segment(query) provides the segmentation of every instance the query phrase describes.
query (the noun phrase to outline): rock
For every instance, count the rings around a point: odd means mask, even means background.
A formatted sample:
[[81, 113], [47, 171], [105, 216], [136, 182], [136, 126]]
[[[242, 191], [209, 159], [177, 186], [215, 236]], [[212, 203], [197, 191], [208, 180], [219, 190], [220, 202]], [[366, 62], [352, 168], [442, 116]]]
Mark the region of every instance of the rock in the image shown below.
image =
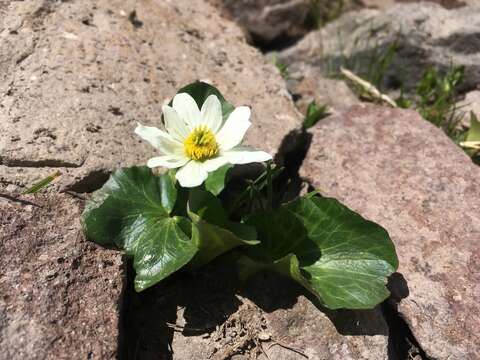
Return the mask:
[[395, 4], [395, 0], [361, 0], [361, 2], [364, 7], [371, 8], [385, 9], [390, 7], [394, 5]]
[[465, 7], [466, 6], [477, 9], [477, 11], [480, 7], [480, 2], [477, 0], [462, 0], [463, 3], [465, 3]]
[[[352, 332], [339, 332], [335, 326], [335, 318], [330, 319], [326, 314], [316, 309], [309, 299], [301, 296], [291, 308], [285, 309], [278, 309], [265, 315], [267, 326], [271, 333], [271, 342], [265, 347], [268, 359], [264, 356], [259, 358], [263, 360], [273, 359], [282, 360], [303, 360], [307, 354], [308, 359], [317, 360], [325, 359], [338, 360], [358, 360], [363, 359], [368, 360], [373, 359], [377, 360], [388, 359], [388, 329], [379, 309], [369, 312], [339, 312], [344, 319], [349, 316], [352, 324], [357, 324], [358, 333]], [[365, 332], [365, 327], [372, 319], [375, 324], [368, 324], [377, 332], [371, 333]]]
[[[464, 7], [448, 10], [439, 5], [427, 2], [420, 3], [398, 4], [384, 11], [368, 9], [348, 13], [321, 29], [310, 33], [294, 46], [279, 53], [279, 59], [293, 68], [312, 67], [314, 71], [328, 75], [337, 74], [341, 65], [368, 79], [369, 68], [374, 62], [378, 62], [396, 42], [398, 48], [388, 69], [385, 73], [383, 86], [387, 89], [398, 89], [402, 82], [407, 91], [415, 87], [427, 67], [434, 66], [445, 72], [453, 65], [457, 66], [461, 65], [465, 66], [465, 81], [461, 90], [465, 91], [475, 88], [480, 82], [480, 37], [477, 32], [480, 25], [480, 11], [475, 8]], [[382, 71], [379, 65], [374, 75]]]
[[477, 0], [361, 0], [363, 6], [385, 10], [391, 7], [396, 3], [418, 3], [427, 1], [432, 3], [436, 3], [442, 6], [447, 9], [451, 9], [458, 8], [464, 6], [472, 6]]
[[312, 5], [310, 0], [223, 0], [223, 6], [233, 18], [251, 34], [254, 40], [263, 44], [267, 44], [277, 39], [282, 36], [287, 37], [293, 37], [301, 35], [306, 32], [306, 20]]
[[473, 112], [480, 120], [480, 90], [474, 90], [466, 94], [464, 99], [457, 104], [458, 108], [465, 113], [464, 117], [462, 119], [462, 125], [467, 128], [470, 126], [470, 112], [474, 111]]
[[0, 187], [16, 184], [20, 188], [58, 169], [63, 173], [56, 188], [70, 188], [76, 191], [92, 191], [102, 184], [97, 179], [117, 167], [143, 163], [155, 153], [154, 149], [133, 133], [137, 121], [151, 125], [159, 124], [162, 105], [182, 86], [199, 79], [207, 80], [217, 86], [233, 104], [253, 106], [253, 124], [245, 143], [275, 154], [284, 136], [299, 124], [301, 120], [276, 69], [262, 57], [260, 53], [246, 44], [241, 31], [236, 25], [224, 19], [205, 0], [155, 1], [90, 0], [71, 2], [56, 2], [40, 0], [21, 1], [13, 1], [1, 6], [0, 29], [0, 95], [0, 121], [2, 128], [0, 135]]
[[136, 329], [136, 337], [130, 337], [133, 352], [141, 359], [168, 358], [186, 360], [208, 359], [217, 360], [229, 359], [244, 360], [255, 358], [266, 360], [265, 353], [270, 359], [281, 360], [305, 359], [304, 353], [312, 360], [347, 360], [354, 359], [383, 360], [388, 358], [389, 329], [379, 308], [369, 311], [329, 311], [315, 307], [313, 300], [305, 295], [305, 291], [291, 281], [274, 274], [259, 274], [242, 286], [235, 281], [233, 274], [227, 275], [217, 266], [212, 266], [194, 275], [177, 274], [169, 281], [164, 282], [152, 289], [150, 294], [135, 294], [134, 309], [130, 313], [133, 320], [128, 329]]
[[225, 17], [236, 20], [244, 29], [254, 43], [264, 49], [282, 48], [294, 42], [313, 29], [317, 28], [336, 18], [345, 12], [360, 8], [362, 2], [358, 0], [345, 0], [339, 1], [321, 0], [206, 0], [221, 9]]
[[392, 283], [394, 299], [401, 299], [397, 309], [409, 326], [414, 336], [429, 358], [440, 360], [447, 359], [480, 359], [480, 347], [476, 332], [480, 325], [480, 306], [478, 302], [480, 295], [478, 263], [480, 252], [480, 168], [473, 164], [466, 154], [438, 129], [410, 110], [397, 110], [372, 106], [356, 106], [347, 112], [324, 120], [311, 130], [313, 139], [300, 173], [325, 195], [337, 198], [363, 216], [380, 224], [387, 229], [395, 243], [400, 263], [399, 271], [406, 280], [407, 287], [400, 291], [399, 284]]
[[353, 105], [362, 103], [353, 91], [348, 86], [344, 81], [325, 77], [311, 67], [307, 66], [301, 66], [301, 68], [289, 70], [290, 77], [287, 81], [287, 87], [293, 98], [298, 109], [305, 114], [309, 104], [314, 101], [319, 105], [327, 105], [330, 113], [334, 113], [340, 110], [345, 109]]
[[11, 199], [5, 193], [0, 199], [0, 297], [0, 346], [2, 359], [116, 359], [118, 354], [121, 296], [124, 285], [123, 266], [120, 253], [109, 250], [101, 249], [84, 239], [79, 221], [81, 202], [63, 195], [33, 196], [23, 197], [19, 200]]

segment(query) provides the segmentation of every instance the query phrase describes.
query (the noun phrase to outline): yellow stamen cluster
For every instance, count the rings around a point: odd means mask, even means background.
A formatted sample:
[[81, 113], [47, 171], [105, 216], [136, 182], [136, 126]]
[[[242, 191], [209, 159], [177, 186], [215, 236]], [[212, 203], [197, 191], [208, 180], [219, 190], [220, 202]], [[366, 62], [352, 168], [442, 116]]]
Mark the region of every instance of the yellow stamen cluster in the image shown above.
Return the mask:
[[184, 143], [184, 149], [186, 156], [193, 160], [198, 161], [204, 161], [211, 158], [216, 156], [219, 151], [219, 147], [216, 141], [214, 133], [205, 125], [202, 125], [195, 128], [185, 140]]

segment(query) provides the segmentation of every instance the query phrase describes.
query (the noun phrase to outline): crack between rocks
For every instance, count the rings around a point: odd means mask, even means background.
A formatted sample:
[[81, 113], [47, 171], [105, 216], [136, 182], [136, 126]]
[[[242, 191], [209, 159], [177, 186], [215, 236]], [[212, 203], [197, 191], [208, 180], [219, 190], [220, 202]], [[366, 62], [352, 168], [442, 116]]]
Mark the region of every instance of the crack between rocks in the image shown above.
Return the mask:
[[382, 312], [389, 328], [388, 345], [388, 360], [434, 360], [433, 358], [429, 357], [418, 341], [415, 337], [409, 325], [403, 316], [398, 310], [398, 303], [391, 298], [382, 303]]
[[119, 307], [119, 317], [117, 347], [117, 360], [124, 360], [128, 359], [128, 336], [129, 334], [127, 322], [128, 318], [129, 298], [130, 300], [129, 291], [129, 284], [131, 280], [131, 269], [127, 257], [123, 254], [122, 259], [125, 275], [125, 281], [124, 286], [121, 292]]
[[[382, 314], [387, 324], [389, 330], [388, 343], [388, 360], [435, 360], [428, 355], [414, 335], [409, 324], [398, 310], [398, 304], [404, 296], [408, 296], [408, 292], [402, 296], [398, 293], [398, 289], [391, 288], [392, 284], [388, 284], [392, 294], [390, 298], [381, 305]], [[284, 137], [275, 158], [276, 162], [285, 167], [285, 177], [296, 180], [307, 185], [309, 191], [315, 190], [311, 183], [306, 179], [301, 178], [299, 174], [299, 170], [308, 152], [312, 140], [312, 136], [306, 129], [301, 128], [292, 131]], [[295, 191], [291, 196], [300, 196], [299, 191]], [[395, 279], [392, 283], [396, 282], [399, 279]], [[398, 274], [404, 280], [402, 275]]]
[[64, 167], [65, 168], [79, 168], [84, 165], [84, 161], [81, 161], [81, 163], [77, 163], [66, 161], [59, 159], [50, 159], [36, 160], [16, 159], [12, 159], [4, 158], [0, 157], [0, 164], [9, 167], [15, 167], [38, 168], [45, 167], [60, 168]]

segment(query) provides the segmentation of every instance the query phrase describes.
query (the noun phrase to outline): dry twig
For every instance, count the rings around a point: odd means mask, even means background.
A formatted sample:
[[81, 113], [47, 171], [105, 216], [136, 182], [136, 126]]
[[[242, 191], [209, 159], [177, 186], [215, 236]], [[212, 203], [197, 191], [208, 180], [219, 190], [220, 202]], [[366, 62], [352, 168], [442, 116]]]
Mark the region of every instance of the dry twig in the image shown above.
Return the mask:
[[348, 79], [353, 82], [359, 85], [372, 96], [382, 101], [387, 103], [394, 108], [398, 107], [395, 101], [390, 98], [390, 97], [386, 95], [381, 93], [374, 85], [370, 83], [356, 75], [351, 71], [341, 67], [340, 70], [343, 75]]

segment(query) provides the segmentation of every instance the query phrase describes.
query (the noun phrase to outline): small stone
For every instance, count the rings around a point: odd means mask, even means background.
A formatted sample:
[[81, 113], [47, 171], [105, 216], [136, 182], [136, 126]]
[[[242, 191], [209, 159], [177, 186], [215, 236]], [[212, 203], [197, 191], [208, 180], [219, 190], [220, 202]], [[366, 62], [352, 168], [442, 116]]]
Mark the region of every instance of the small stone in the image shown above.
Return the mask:
[[271, 339], [271, 335], [269, 333], [265, 332], [260, 332], [257, 336], [259, 340], [263, 341], [267, 341]]

